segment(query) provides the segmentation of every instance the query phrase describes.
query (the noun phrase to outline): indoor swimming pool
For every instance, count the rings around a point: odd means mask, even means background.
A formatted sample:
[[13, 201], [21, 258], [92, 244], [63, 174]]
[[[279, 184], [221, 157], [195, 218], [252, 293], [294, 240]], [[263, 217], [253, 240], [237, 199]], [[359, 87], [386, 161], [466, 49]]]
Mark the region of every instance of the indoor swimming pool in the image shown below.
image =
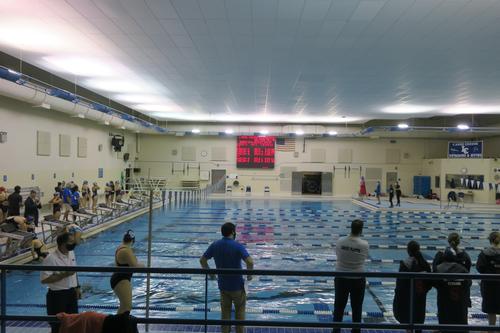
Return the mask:
[[[311, 270], [330, 271], [336, 269], [335, 244], [338, 238], [349, 233], [350, 221], [358, 217], [365, 221], [364, 236], [370, 245], [370, 255], [366, 267], [368, 271], [391, 272], [398, 270], [400, 260], [406, 258], [406, 244], [411, 238], [419, 241], [426, 259], [431, 260], [438, 249], [447, 245], [446, 238], [449, 232], [456, 231], [463, 236], [462, 244], [475, 264], [479, 251], [488, 244], [487, 237], [492, 230], [498, 230], [500, 214], [475, 214], [440, 212], [370, 211], [347, 201], [334, 201], [214, 199], [207, 201], [157, 209], [153, 216], [152, 261], [154, 267], [199, 268], [199, 258], [211, 242], [220, 238], [220, 226], [226, 222], [237, 223], [237, 240], [245, 244], [254, 261], [257, 269]], [[247, 319], [273, 320], [332, 321], [334, 291], [332, 278], [257, 276], [248, 285]], [[204, 277], [183, 275], [152, 275], [151, 316], [172, 318], [203, 318], [204, 296]], [[146, 262], [147, 246], [148, 215], [144, 215], [92, 237], [75, 249], [78, 265], [99, 266], [113, 266], [115, 249], [128, 229], [134, 230], [136, 237], [135, 251], [140, 261]], [[7, 288], [8, 314], [45, 314], [45, 287], [40, 284], [38, 273], [12, 272], [8, 274]], [[391, 279], [369, 278], [364, 301], [364, 321], [393, 322], [392, 307], [395, 281]], [[109, 274], [81, 273], [79, 278], [84, 294], [81, 304], [81, 311], [96, 311], [114, 313], [117, 307], [117, 301], [109, 285]], [[145, 275], [136, 274], [133, 279], [134, 291], [134, 315], [144, 315], [146, 283]], [[219, 319], [219, 294], [216, 281], [209, 281], [209, 318]], [[485, 323], [480, 308], [481, 300], [477, 281], [472, 288], [471, 322]], [[428, 322], [435, 322], [436, 296], [434, 288], [428, 295]], [[470, 272], [476, 273], [474, 266]]]

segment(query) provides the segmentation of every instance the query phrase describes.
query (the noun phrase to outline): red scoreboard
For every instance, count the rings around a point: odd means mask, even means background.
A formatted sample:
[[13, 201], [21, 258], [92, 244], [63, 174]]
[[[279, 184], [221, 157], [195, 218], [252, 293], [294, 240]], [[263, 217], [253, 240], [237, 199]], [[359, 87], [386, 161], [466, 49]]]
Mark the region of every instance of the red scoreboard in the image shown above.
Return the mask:
[[269, 169], [274, 168], [275, 160], [275, 136], [238, 136], [237, 141], [237, 168]]

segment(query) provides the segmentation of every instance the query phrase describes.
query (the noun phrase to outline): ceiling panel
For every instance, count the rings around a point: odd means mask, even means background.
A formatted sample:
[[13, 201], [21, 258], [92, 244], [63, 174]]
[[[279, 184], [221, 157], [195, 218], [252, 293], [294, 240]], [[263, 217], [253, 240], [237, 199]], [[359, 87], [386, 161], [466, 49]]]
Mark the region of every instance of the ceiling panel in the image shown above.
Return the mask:
[[[225, 111], [230, 108], [235, 119], [265, 119], [269, 121], [300, 122], [362, 122], [373, 118], [402, 119], [410, 117], [471, 113], [500, 114], [500, 72], [495, 54], [500, 52], [500, 0], [169, 0], [67, 0], [40, 0], [34, 5], [30, 0], [17, 0], [13, 2], [0, 2], [0, 13], [5, 13], [0, 25], [0, 50], [18, 57], [22, 48], [23, 59], [50, 70], [43, 57], [50, 56], [78, 64], [79, 60], [98, 61], [112, 69], [110, 78], [89, 67], [89, 73], [76, 78], [82, 85], [112, 98], [117, 94], [132, 93], [123, 91], [110, 92], [86, 82], [103, 79], [139, 84], [136, 94], [160, 96], [179, 107], [177, 114], [166, 119], [181, 120], [228, 120]], [[73, 81], [74, 75], [59, 68], [57, 73]], [[160, 119], [166, 115], [153, 114]], [[140, 102], [126, 104], [133, 107]], [[259, 115], [265, 109], [266, 115]]]

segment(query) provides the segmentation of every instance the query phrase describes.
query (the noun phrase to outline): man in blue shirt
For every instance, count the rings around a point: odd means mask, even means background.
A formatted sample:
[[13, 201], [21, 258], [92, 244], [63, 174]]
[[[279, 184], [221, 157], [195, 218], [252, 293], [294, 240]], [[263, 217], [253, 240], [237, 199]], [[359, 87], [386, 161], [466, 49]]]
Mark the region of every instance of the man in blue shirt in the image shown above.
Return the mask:
[[[236, 226], [232, 223], [227, 222], [221, 227], [221, 231], [223, 238], [212, 243], [200, 259], [200, 263], [203, 268], [209, 269], [208, 260], [214, 258], [217, 269], [242, 269], [241, 260], [245, 262], [247, 269], [252, 270], [254, 264], [252, 259], [246, 250], [244, 246], [235, 241], [236, 235]], [[246, 294], [242, 275], [218, 275], [218, 284], [221, 296], [221, 320], [230, 320], [232, 304], [234, 304], [235, 310], [235, 320], [245, 320]], [[231, 326], [222, 326], [222, 333], [229, 333]], [[236, 326], [236, 333], [243, 333], [245, 327], [241, 326]], [[246, 279], [249, 281], [253, 278], [249, 274]], [[215, 275], [210, 277], [214, 279]]]

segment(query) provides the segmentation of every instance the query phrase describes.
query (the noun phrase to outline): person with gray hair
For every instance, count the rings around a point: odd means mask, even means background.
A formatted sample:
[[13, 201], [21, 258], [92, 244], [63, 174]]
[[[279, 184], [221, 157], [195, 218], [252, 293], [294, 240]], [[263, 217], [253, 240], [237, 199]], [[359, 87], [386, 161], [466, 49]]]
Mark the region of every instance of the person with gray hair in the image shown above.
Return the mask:
[[[336, 246], [336, 253], [337, 257], [336, 268], [336, 272], [364, 272], [365, 260], [368, 258], [369, 246], [367, 241], [361, 238], [364, 222], [361, 220], [357, 219], [351, 222], [351, 233], [347, 236], [339, 239]], [[343, 319], [344, 312], [349, 296], [351, 301], [352, 315], [352, 322], [361, 322], [362, 314], [362, 307], [366, 282], [365, 277], [336, 277], [334, 282], [335, 286], [334, 322], [341, 322]], [[341, 329], [335, 328], [332, 333], [339, 333]], [[359, 333], [360, 329], [353, 329], [352, 333]]]

